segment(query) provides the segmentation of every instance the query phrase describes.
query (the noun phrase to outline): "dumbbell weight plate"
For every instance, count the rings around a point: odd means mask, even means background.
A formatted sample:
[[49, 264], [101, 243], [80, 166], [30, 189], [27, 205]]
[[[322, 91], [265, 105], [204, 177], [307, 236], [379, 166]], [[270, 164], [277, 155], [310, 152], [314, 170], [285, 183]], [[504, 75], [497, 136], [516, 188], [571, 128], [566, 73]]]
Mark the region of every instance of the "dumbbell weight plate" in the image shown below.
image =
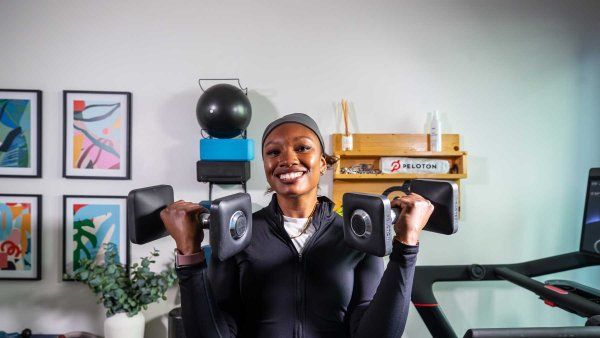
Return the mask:
[[169, 185], [160, 185], [132, 190], [128, 195], [127, 200], [127, 221], [128, 235], [131, 242], [137, 244], [144, 244], [158, 239], [167, 236], [168, 234], [160, 217], [160, 212], [168, 205], [174, 202], [174, 195], [173, 188]]
[[416, 179], [405, 182], [402, 186], [391, 186], [382, 193], [390, 198], [397, 192], [402, 192], [403, 194], [414, 193], [418, 194], [430, 201], [434, 205], [434, 210], [425, 227], [424, 230], [447, 235], [455, 234], [458, 230], [458, 215], [459, 211], [458, 198], [458, 187], [455, 182], [443, 180]]
[[210, 222], [209, 241], [214, 255], [222, 261], [236, 254], [246, 248], [250, 241], [252, 234], [252, 215], [250, 194], [245, 193], [238, 193], [218, 199], [212, 201], [210, 212]]
[[393, 226], [391, 218], [391, 208], [389, 199], [383, 195], [379, 195], [359, 193], [347, 193], [343, 195], [344, 240], [350, 246], [361, 251], [382, 257], [390, 254], [392, 249], [392, 238]]
[[434, 211], [426, 225], [424, 230], [447, 235], [451, 235], [457, 232], [459, 227], [458, 224], [459, 206], [458, 201], [458, 187], [456, 183], [451, 181], [419, 179], [411, 181], [410, 188], [411, 192], [419, 194], [430, 201], [434, 206]]

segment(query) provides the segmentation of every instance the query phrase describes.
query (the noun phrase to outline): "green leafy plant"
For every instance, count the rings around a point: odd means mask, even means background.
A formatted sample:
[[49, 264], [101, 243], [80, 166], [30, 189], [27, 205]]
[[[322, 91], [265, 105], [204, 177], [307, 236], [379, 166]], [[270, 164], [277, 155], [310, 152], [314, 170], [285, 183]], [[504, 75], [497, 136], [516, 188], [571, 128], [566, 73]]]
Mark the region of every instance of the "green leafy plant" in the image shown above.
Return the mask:
[[150, 255], [142, 258], [140, 263], [133, 264], [129, 276], [125, 266], [118, 261], [118, 253], [116, 243], [106, 243], [105, 248], [104, 264], [96, 264], [93, 260], [83, 259], [79, 268], [67, 276], [75, 280], [85, 283], [98, 297], [98, 303], [102, 303], [107, 310], [106, 315], [109, 317], [120, 312], [125, 312], [130, 317], [135, 315], [143, 309], [147, 309], [148, 304], [167, 299], [165, 293], [175, 282], [177, 277], [173, 268], [157, 273], [150, 270], [150, 265], [155, 263], [154, 257], [159, 256], [159, 251], [155, 249]]

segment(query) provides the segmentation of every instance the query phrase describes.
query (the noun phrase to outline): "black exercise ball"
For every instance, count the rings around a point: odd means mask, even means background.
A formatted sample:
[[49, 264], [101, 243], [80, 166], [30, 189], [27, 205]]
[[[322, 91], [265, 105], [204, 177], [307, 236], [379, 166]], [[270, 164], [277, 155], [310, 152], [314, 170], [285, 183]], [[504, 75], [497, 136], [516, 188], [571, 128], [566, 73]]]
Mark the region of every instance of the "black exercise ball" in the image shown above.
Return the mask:
[[217, 84], [207, 89], [200, 97], [197, 104], [196, 111], [197, 120], [202, 128], [207, 131], [210, 136], [217, 138], [231, 138], [240, 135], [242, 131], [246, 129], [250, 123], [252, 112], [250, 101], [240, 88], [228, 84]]

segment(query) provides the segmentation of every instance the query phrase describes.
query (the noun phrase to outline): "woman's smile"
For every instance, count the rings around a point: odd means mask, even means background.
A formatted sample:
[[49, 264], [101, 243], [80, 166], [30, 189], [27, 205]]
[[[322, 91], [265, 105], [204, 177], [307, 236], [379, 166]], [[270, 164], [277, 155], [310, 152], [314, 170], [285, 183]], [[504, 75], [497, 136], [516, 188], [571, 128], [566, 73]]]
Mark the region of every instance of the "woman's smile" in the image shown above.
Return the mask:
[[306, 170], [299, 170], [293, 169], [277, 173], [277, 170], [275, 174], [275, 175], [279, 180], [285, 184], [293, 184], [297, 182], [305, 177]]

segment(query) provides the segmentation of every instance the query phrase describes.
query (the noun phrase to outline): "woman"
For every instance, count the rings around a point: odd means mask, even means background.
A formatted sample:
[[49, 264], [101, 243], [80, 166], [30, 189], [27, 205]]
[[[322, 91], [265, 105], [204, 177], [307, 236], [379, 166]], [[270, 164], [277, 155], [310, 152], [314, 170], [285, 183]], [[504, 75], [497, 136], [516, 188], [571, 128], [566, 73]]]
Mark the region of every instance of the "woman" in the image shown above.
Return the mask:
[[204, 337], [401, 337], [406, 322], [418, 245], [419, 234], [433, 211], [433, 205], [415, 193], [392, 201], [392, 205], [403, 208], [395, 227], [396, 234], [389, 263], [384, 271], [383, 259], [360, 252], [347, 246], [343, 239], [343, 219], [333, 211], [333, 204], [328, 198], [316, 196], [320, 177], [335, 160], [324, 152], [323, 140], [315, 121], [303, 114], [291, 114], [274, 121], [265, 130], [262, 140], [262, 153], [265, 173], [271, 190], [275, 192], [269, 205], [253, 215], [253, 235], [250, 245], [239, 254], [223, 262], [213, 259], [208, 270], [200, 246], [203, 235], [192, 222], [193, 214], [201, 211], [197, 204], [180, 201], [176, 202], [160, 213], [169, 232], [175, 239], [179, 253], [178, 262], [190, 263], [177, 269], [180, 282], [184, 326], [187, 338]]

